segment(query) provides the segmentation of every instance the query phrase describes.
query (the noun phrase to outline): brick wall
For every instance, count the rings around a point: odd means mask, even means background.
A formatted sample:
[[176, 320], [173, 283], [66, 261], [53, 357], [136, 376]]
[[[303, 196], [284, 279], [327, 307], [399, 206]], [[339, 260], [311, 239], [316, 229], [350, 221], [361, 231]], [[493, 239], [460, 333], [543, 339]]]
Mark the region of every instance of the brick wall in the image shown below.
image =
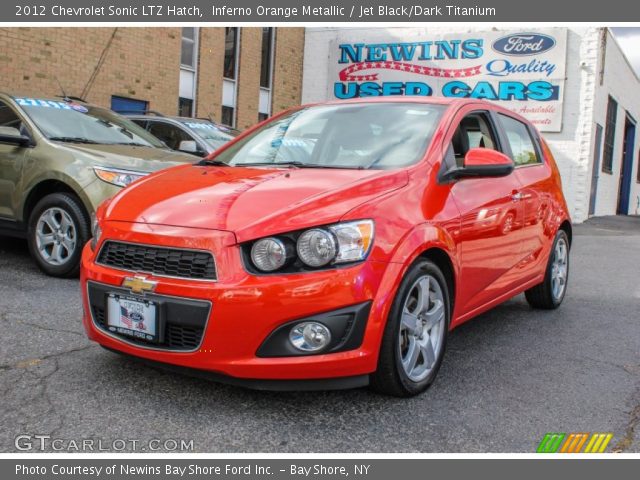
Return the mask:
[[244, 129], [258, 122], [258, 110], [260, 81], [262, 34], [262, 28], [254, 28], [242, 28], [240, 38], [240, 50], [238, 70], [238, 80], [236, 122], [237, 128]]
[[[112, 95], [136, 98], [149, 101], [151, 108], [175, 114], [178, 99], [170, 92], [177, 92], [179, 77], [180, 30], [173, 28], [156, 28], [152, 29], [136, 28], [89, 28], [2, 28], [0, 32], [0, 87], [4, 90], [51, 96], [61, 94], [56, 77], [69, 95], [82, 96], [89, 102], [109, 106]], [[92, 80], [103, 53], [102, 65]]]
[[301, 28], [279, 28], [276, 32], [275, 59], [273, 76], [272, 113], [274, 114], [301, 103], [302, 93], [303, 63], [303, 53], [305, 42], [305, 30]]
[[199, 57], [197, 87], [196, 116], [201, 117], [206, 117], [211, 116], [214, 120], [219, 121], [221, 117], [222, 93], [222, 83], [224, 60], [224, 48], [225, 30], [223, 26], [219, 28], [200, 28], [199, 41]]
[[[146, 28], [125, 27], [115, 28], [0, 28], [0, 90], [36, 96], [53, 96], [62, 94], [55, 78], [60, 81], [68, 95], [83, 96], [89, 102], [109, 107], [112, 95], [127, 97], [148, 101], [150, 108], [169, 114], [177, 114], [181, 41], [181, 29], [156, 27]], [[196, 109], [196, 116], [210, 116], [219, 121], [221, 114], [222, 76], [224, 53], [224, 28], [207, 28], [200, 29]], [[277, 28], [276, 39], [273, 102], [273, 113], [300, 103], [304, 33], [303, 28]], [[261, 39], [261, 28], [241, 28], [238, 85], [237, 125], [243, 129], [257, 122], [258, 110]], [[95, 75], [96, 67], [102, 64]]]

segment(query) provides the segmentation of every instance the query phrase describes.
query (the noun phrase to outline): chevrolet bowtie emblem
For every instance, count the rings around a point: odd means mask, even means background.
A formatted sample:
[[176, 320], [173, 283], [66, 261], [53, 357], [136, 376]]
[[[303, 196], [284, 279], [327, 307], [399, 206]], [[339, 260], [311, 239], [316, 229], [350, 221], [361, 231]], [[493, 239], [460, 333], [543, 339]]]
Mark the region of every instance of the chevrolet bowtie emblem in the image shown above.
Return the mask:
[[130, 289], [132, 293], [137, 294], [143, 294], [147, 292], [151, 292], [156, 288], [157, 282], [148, 280], [144, 277], [140, 276], [136, 276], [134, 277], [127, 277], [122, 281], [122, 286]]

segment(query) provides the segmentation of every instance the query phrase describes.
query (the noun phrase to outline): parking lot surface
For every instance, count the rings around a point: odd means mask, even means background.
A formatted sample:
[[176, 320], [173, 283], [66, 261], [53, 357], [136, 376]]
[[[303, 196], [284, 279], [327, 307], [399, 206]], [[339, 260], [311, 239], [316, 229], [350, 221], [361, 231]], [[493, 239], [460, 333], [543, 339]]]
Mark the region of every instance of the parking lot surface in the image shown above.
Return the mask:
[[640, 217], [615, 217], [596, 219], [575, 227], [569, 289], [561, 309], [551, 312], [530, 310], [522, 295], [461, 326], [451, 334], [442, 369], [433, 387], [420, 397], [402, 400], [377, 395], [366, 390], [298, 393], [259, 392], [237, 388], [159, 370], [106, 351], [87, 340], [82, 329], [79, 281], [47, 278], [35, 268], [22, 241], [0, 237], [0, 452], [14, 452], [16, 435], [46, 435], [64, 440], [57, 445], [67, 449], [84, 439], [102, 439], [101, 448], [121, 448], [116, 439], [138, 440], [139, 451], [148, 450], [148, 440], [193, 440], [193, 451], [206, 452], [533, 452], [546, 432], [614, 432], [609, 451], [640, 452]]

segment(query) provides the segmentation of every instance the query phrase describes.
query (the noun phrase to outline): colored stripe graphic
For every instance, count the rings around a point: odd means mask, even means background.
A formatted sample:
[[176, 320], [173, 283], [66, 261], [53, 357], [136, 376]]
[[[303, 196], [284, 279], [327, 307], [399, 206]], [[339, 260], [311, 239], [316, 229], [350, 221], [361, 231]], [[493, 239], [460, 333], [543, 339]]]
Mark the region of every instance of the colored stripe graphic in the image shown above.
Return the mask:
[[[537, 453], [604, 453], [608, 445], [613, 437], [613, 433], [552, 433], [546, 433], [537, 449]], [[586, 447], [582, 450], [586, 442]]]
[[589, 437], [589, 433], [571, 433], [567, 438], [560, 451], [560, 453], [578, 453], [582, 448], [584, 444]]
[[584, 451], [584, 453], [603, 453], [613, 436], [613, 433], [594, 433], [591, 438]]
[[556, 453], [566, 435], [565, 433], [547, 433], [542, 440], [537, 449], [537, 453]]

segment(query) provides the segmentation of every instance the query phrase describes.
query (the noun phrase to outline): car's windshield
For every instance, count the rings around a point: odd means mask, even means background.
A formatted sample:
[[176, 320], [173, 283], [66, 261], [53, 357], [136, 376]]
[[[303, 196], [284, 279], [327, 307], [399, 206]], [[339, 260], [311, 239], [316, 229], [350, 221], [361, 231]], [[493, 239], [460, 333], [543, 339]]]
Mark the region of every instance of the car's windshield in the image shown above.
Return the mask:
[[137, 145], [161, 148], [167, 148], [164, 144], [133, 122], [107, 109], [72, 102], [30, 98], [16, 98], [15, 100], [46, 137], [53, 140], [84, 143]]
[[363, 103], [317, 106], [303, 108], [269, 122], [248, 136], [216, 155], [214, 160], [231, 165], [256, 164], [292, 164], [332, 168], [359, 168], [388, 169], [410, 165], [420, 160], [425, 152], [444, 108], [437, 104], [399, 103]]
[[212, 122], [204, 120], [188, 119], [180, 120], [183, 124], [194, 131], [215, 150], [234, 138], [237, 134], [233, 131], [222, 126], [214, 124]]

